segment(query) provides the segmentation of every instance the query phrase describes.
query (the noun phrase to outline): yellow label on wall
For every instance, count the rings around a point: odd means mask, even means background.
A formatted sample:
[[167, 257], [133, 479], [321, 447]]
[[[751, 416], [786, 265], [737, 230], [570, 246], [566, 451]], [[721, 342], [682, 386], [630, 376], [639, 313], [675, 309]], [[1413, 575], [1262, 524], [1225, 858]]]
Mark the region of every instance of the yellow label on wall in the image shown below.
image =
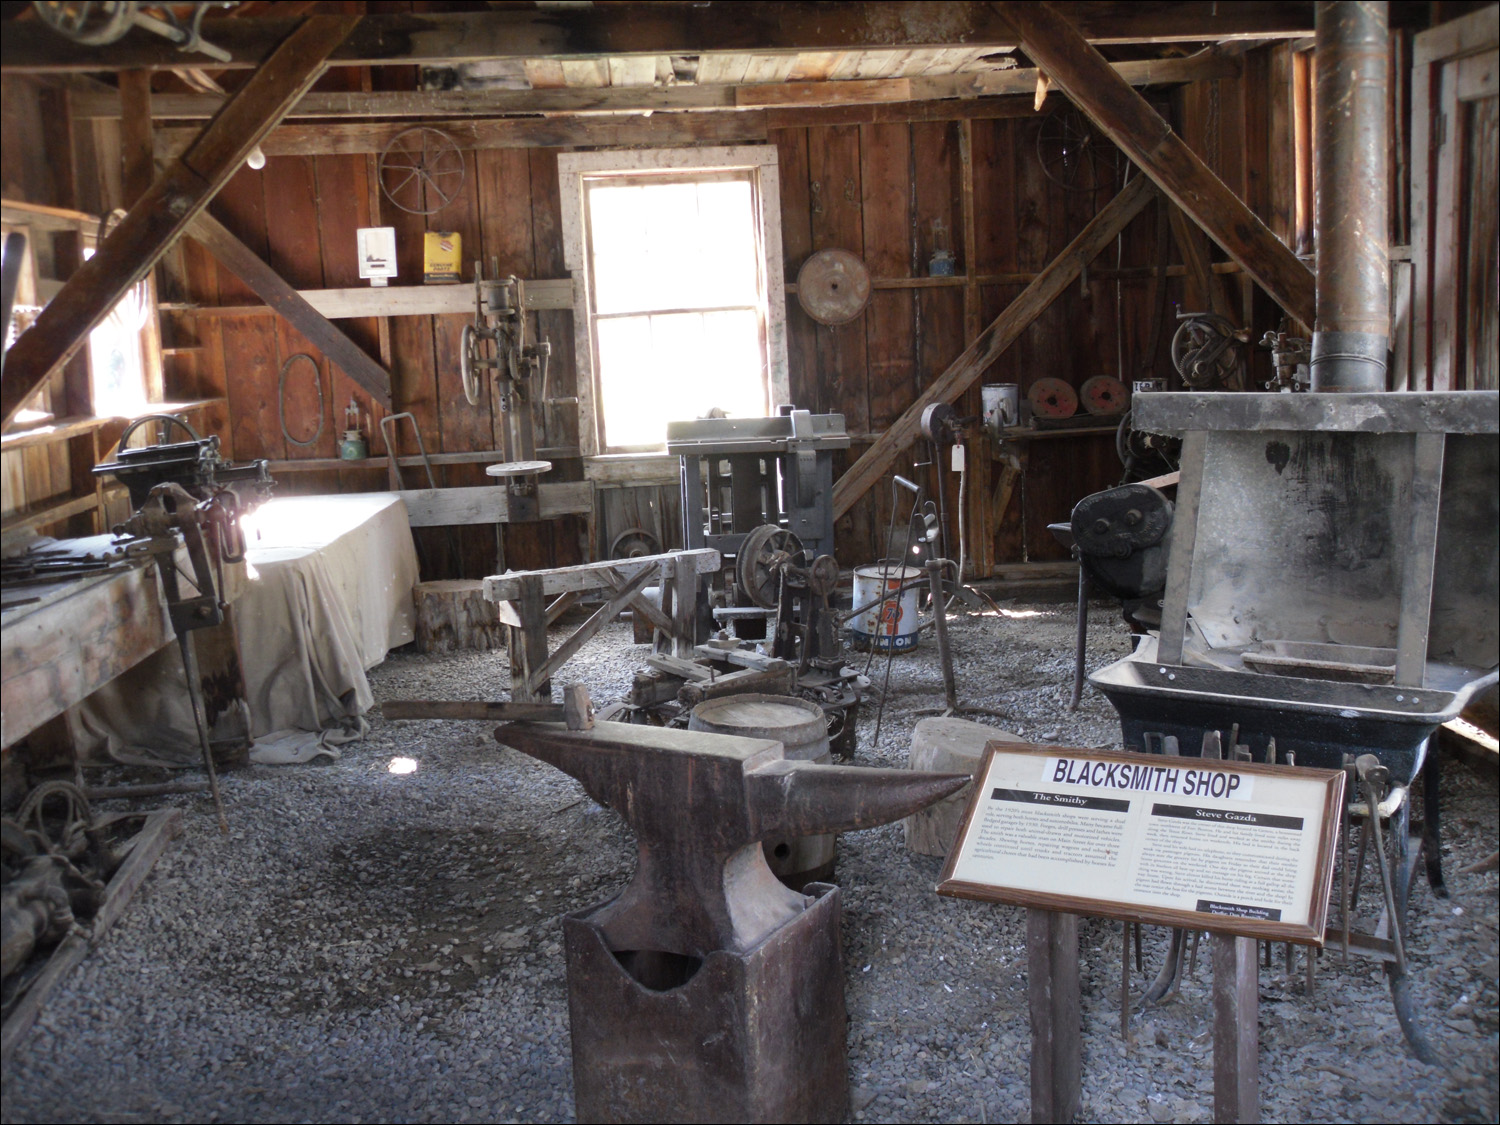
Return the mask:
[[461, 281], [461, 238], [458, 232], [426, 232], [424, 236], [424, 281], [428, 283], [455, 283]]

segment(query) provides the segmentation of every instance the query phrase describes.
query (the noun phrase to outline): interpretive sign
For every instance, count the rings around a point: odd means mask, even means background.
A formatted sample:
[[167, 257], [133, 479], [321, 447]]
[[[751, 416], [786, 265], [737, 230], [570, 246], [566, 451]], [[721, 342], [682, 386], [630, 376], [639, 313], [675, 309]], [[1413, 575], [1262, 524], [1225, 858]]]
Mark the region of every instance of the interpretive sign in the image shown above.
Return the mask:
[[991, 742], [966, 817], [938, 887], [939, 894], [1322, 946], [1331, 883], [1333, 848], [1344, 784], [1343, 772], [1241, 762]]

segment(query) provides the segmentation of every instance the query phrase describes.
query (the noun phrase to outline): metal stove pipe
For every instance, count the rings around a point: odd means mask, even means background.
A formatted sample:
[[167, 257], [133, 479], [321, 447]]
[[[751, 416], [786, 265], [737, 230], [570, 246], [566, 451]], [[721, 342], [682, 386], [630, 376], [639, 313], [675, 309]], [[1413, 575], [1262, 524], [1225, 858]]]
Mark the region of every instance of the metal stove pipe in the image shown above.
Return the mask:
[[1317, 250], [1316, 277], [1317, 316], [1311, 351], [1312, 390], [1326, 392], [1385, 391], [1390, 328], [1389, 297], [1387, 144], [1388, 3], [1321, 0], [1316, 7], [1316, 106], [1315, 139], [1318, 178], [1316, 204]]

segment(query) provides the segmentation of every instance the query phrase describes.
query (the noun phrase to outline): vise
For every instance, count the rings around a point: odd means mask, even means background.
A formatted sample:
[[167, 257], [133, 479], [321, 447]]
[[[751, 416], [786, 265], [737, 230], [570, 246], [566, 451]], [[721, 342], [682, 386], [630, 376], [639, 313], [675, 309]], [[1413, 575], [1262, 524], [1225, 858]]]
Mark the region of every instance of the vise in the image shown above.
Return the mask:
[[637, 834], [637, 867], [628, 886], [611, 900], [564, 917], [576, 1112], [581, 1121], [843, 1121], [848, 1105], [839, 889], [813, 882], [801, 894], [781, 884], [765, 862], [760, 841], [770, 836], [799, 837], [878, 826], [919, 810], [962, 788], [969, 776], [832, 765], [786, 759], [779, 741], [600, 721], [589, 731], [569, 731], [559, 724], [515, 723], [496, 729], [496, 741], [556, 766], [578, 779], [592, 798], [617, 811]]

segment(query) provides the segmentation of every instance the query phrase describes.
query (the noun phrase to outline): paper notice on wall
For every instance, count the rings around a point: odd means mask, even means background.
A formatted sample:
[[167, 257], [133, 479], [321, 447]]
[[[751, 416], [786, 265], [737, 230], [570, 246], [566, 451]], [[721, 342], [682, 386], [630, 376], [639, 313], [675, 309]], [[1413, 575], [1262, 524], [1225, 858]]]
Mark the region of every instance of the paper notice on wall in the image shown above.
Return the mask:
[[[950, 858], [940, 892], [1121, 917], [1192, 924], [1193, 916], [1211, 930], [1270, 923], [1288, 940], [1321, 941], [1331, 863], [1329, 814], [1342, 794], [1342, 773], [1184, 758], [992, 745], [964, 830]], [[1307, 931], [1294, 936], [1281, 931], [1288, 926]]]

